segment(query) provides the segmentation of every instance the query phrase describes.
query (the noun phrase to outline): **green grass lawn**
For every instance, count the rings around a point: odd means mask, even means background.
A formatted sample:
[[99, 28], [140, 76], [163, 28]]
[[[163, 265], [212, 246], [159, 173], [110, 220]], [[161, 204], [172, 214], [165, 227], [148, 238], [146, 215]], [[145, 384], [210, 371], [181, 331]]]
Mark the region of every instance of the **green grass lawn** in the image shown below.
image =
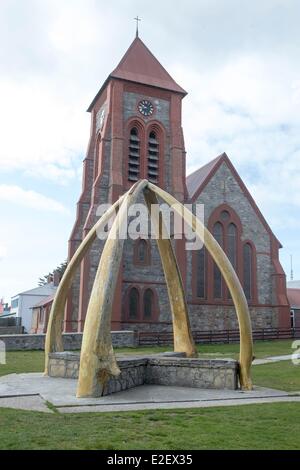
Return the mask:
[[[260, 365], [253, 366], [252, 371], [252, 375], [254, 384], [265, 387], [292, 392], [295, 391], [300, 393], [300, 365], [295, 365], [290, 361], [281, 361], [276, 363]], [[300, 403], [298, 406], [300, 407]]]
[[[253, 366], [252, 370], [253, 380], [254, 384], [286, 391], [300, 391], [300, 366], [295, 366], [289, 360], [276, 363], [263, 365]], [[44, 351], [11, 351], [7, 353], [7, 364], [0, 366], [0, 376], [12, 373], [33, 372], [39, 372], [43, 371], [44, 363]], [[267, 357], [277, 355], [289, 354], [293, 352], [291, 348], [292, 340], [279, 340], [281, 341], [255, 342], [254, 346], [255, 356], [259, 358]], [[213, 344], [211, 345], [199, 345], [198, 348], [200, 357], [229, 357], [238, 358], [239, 344]], [[137, 354], [162, 352], [173, 348], [156, 347], [143, 347], [135, 349], [127, 348], [116, 349], [116, 353], [124, 353]]]
[[[33, 372], [42, 372], [44, 364], [44, 351], [9, 351], [6, 358], [7, 362], [4, 366], [0, 364], [0, 376], [12, 373]], [[291, 349], [292, 340], [276, 340], [274, 341], [258, 341], [254, 343], [254, 354], [257, 358], [261, 358], [278, 355], [292, 354], [295, 351]], [[202, 345], [197, 345], [198, 352], [200, 357], [229, 357], [238, 359], [239, 353], [239, 344], [206, 344]], [[152, 347], [124, 348], [119, 348], [115, 349], [115, 353], [142, 354], [152, 354], [167, 351], [171, 351], [173, 347], [160, 347], [154, 346]]]
[[[300, 449], [300, 403], [275, 403], [273, 404], [247, 405], [219, 408], [172, 410], [158, 410], [116, 413], [48, 414], [0, 408], [0, 449], [158, 449]], [[289, 360], [272, 364], [253, 366], [253, 378], [255, 384], [287, 391], [300, 391], [300, 366], [294, 366]], [[25, 372], [39, 372], [43, 370], [44, 360], [44, 351], [13, 351], [7, 353], [7, 365], [0, 365], [0, 375]], [[291, 341], [255, 342], [255, 355], [260, 358], [276, 355], [291, 354]], [[238, 357], [239, 345], [235, 344], [223, 345], [199, 345], [200, 356]], [[116, 352], [145, 353], [154, 353], [172, 349], [151, 347], [134, 349], [117, 349]]]
[[1, 376], [13, 373], [34, 372], [39, 372], [43, 371], [44, 363], [44, 351], [10, 351], [6, 353], [6, 364], [0, 364], [0, 376]]
[[196, 449], [300, 449], [300, 407], [298, 403], [273, 404], [237, 406], [225, 408], [218, 408], [175, 410], [157, 410], [133, 412], [109, 413], [57, 414], [50, 415], [42, 413], [7, 409], [0, 409], [0, 449], [147, 449], [179, 449], [183, 450]]

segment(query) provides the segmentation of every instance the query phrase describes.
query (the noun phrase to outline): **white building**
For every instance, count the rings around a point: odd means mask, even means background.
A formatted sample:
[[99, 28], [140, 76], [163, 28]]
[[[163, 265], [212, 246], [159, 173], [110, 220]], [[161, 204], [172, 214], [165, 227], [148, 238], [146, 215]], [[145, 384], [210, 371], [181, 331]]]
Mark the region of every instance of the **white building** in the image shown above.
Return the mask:
[[54, 294], [57, 288], [52, 281], [49, 283], [44, 285], [36, 288], [25, 291], [16, 295], [11, 298], [11, 314], [14, 314], [17, 318], [21, 318], [22, 325], [24, 328], [26, 333], [30, 332], [32, 320], [32, 307], [47, 297]]
[[300, 281], [298, 280], [294, 280], [290, 281], [287, 281], [287, 287], [289, 288], [296, 289], [300, 289]]

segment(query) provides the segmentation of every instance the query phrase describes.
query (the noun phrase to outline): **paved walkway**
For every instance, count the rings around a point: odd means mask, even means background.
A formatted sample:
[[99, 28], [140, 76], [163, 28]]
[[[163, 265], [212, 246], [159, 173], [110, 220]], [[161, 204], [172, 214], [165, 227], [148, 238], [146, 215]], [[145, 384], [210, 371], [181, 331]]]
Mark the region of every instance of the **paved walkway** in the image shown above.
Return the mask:
[[157, 409], [187, 408], [242, 405], [244, 404], [300, 401], [300, 392], [292, 394], [281, 391], [259, 387], [255, 387], [253, 391], [249, 392], [237, 390], [208, 390], [191, 388], [145, 385], [104, 397], [98, 398], [76, 398], [76, 390], [77, 380], [71, 379], [44, 377], [42, 373], [30, 373], [26, 374], [11, 374], [0, 378], [0, 407], [5, 407], [38, 411], [51, 412], [47, 405], [48, 401], [61, 413], [124, 411], [134, 410]]
[[300, 354], [296, 354], [296, 353], [292, 355], [288, 355], [274, 356], [261, 359], [256, 359], [253, 361], [253, 365], [259, 365], [277, 362], [283, 361], [287, 361], [287, 360], [291, 361], [294, 359], [298, 359], [296, 360], [300, 361]]
[[[77, 380], [71, 379], [45, 377], [40, 373], [28, 373], [26, 374], [11, 374], [0, 378], [0, 407], [38, 411], [52, 413], [48, 405], [49, 403], [62, 413], [127, 411], [132, 410], [159, 409], [188, 408], [243, 405], [257, 403], [292, 402], [300, 402], [300, 392], [289, 393], [277, 390], [264, 388], [255, 386], [253, 391], [249, 392], [238, 390], [208, 390], [192, 388], [145, 385], [104, 397], [99, 398], [81, 399], [76, 399], [76, 392]], [[296, 355], [271, 356], [263, 359], [256, 359], [252, 365], [258, 365], [290, 360]], [[300, 360], [300, 353], [296, 356]]]

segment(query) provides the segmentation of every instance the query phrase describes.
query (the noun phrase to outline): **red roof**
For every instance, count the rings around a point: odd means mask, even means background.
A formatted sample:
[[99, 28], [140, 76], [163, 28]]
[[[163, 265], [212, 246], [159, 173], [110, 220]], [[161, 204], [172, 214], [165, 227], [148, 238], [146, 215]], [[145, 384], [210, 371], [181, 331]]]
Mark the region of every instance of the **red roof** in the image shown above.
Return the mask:
[[[136, 37], [130, 46], [118, 65], [109, 76], [108, 78], [115, 78], [119, 79], [151, 86], [168, 90], [186, 95], [187, 93], [184, 89], [179, 86], [164, 68], [142, 41], [139, 37]], [[107, 82], [107, 79], [106, 81], [92, 102], [87, 111], [91, 111], [93, 105], [102, 91]]]
[[195, 194], [196, 192], [199, 188], [204, 183], [206, 179], [210, 174], [214, 167], [218, 162], [220, 160], [221, 160], [224, 154], [222, 154], [194, 172], [188, 176], [187, 175], [186, 181], [189, 198], [192, 198]]
[[288, 288], [287, 291], [287, 293], [289, 301], [291, 308], [300, 309], [300, 289]]
[[45, 298], [32, 307], [30, 308], [33, 308], [42, 307], [47, 305], [53, 302], [55, 295], [55, 293], [53, 293], [53, 294]]

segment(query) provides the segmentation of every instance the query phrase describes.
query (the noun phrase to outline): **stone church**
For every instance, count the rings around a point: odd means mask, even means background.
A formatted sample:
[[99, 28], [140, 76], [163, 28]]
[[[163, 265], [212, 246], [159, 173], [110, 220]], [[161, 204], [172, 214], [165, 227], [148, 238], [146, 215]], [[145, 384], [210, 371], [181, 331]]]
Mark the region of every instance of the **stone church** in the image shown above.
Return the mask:
[[[83, 175], [82, 192], [78, 201], [76, 221], [69, 240], [69, 258], [73, 255], [83, 238], [98, 219], [96, 211], [99, 204], [114, 202], [139, 179], [145, 178], [160, 186], [183, 203], [204, 203], [205, 224], [223, 248], [235, 269], [243, 286], [249, 305], [253, 328], [289, 327], [289, 304], [287, 299], [285, 274], [279, 261], [279, 251], [281, 245], [269, 226], [227, 155], [224, 153], [186, 177], [186, 154], [182, 125], [182, 101], [187, 93], [172, 78], [137, 35], [118, 65], [108, 77], [89, 106], [88, 111], [91, 115], [91, 130], [86, 157], [83, 162]], [[141, 239], [134, 241], [126, 239], [113, 306], [112, 330], [133, 329], [144, 331], [171, 330], [171, 314], [163, 272], [155, 240]], [[174, 246], [186, 294], [192, 330], [220, 330], [237, 328], [236, 316], [231, 298], [220, 272], [204, 248], [186, 252], [184, 240], [173, 240]], [[68, 299], [64, 323], [64, 332], [83, 331], [88, 302], [104, 241], [97, 239], [91, 251], [83, 261]]]

